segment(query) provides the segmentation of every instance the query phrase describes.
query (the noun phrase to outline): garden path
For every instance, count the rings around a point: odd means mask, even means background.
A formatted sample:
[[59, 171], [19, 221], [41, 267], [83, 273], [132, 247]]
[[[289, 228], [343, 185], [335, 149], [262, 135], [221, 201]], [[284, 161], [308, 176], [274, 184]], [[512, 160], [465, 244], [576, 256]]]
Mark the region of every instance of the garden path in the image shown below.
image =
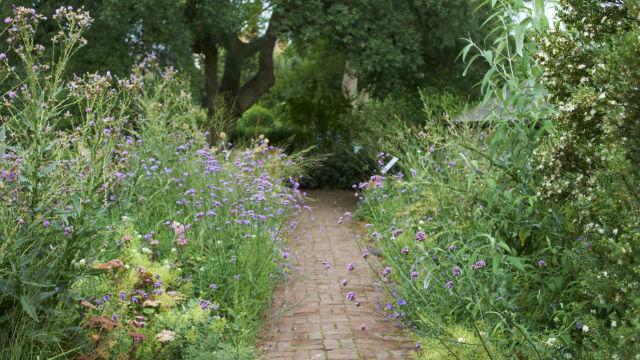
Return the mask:
[[[382, 297], [380, 290], [375, 286], [376, 276], [363, 258], [355, 240], [360, 233], [358, 226], [347, 221], [339, 224], [338, 220], [347, 211], [352, 210], [355, 204], [352, 191], [311, 191], [308, 195], [312, 212], [305, 211], [291, 239], [292, 256], [295, 267], [290, 279], [278, 287], [274, 296], [270, 320], [263, 336], [263, 356], [267, 359], [399, 359], [408, 358], [413, 345], [403, 333], [384, 317], [377, 307]], [[349, 291], [355, 291], [360, 305], [347, 299]], [[349, 272], [346, 267], [350, 263], [355, 263], [355, 269]], [[343, 279], [350, 281], [346, 287], [340, 283]]]

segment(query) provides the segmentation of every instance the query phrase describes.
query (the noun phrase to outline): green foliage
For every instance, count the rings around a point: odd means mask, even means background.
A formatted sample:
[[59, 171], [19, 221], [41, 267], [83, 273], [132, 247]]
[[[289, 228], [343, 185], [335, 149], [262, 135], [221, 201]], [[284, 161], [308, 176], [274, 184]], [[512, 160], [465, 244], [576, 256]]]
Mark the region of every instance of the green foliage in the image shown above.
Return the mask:
[[64, 76], [72, 55], [83, 42], [82, 33], [91, 21], [86, 12], [61, 8], [53, 17], [64, 33], [52, 42], [56, 47], [44, 50], [35, 40], [44, 17], [34, 10], [17, 7], [8, 21], [11, 56], [0, 60], [0, 78], [10, 89], [3, 97], [0, 133], [0, 294], [1, 326], [0, 357], [14, 359], [67, 358], [255, 358], [255, 337], [261, 313], [269, 303], [274, 283], [284, 274], [285, 264], [280, 254], [287, 246], [282, 236], [289, 226], [287, 219], [297, 210], [300, 197], [294, 178], [306, 163], [260, 141], [248, 150], [224, 151], [209, 148], [198, 126], [207, 120], [206, 112], [194, 104], [186, 81], [171, 68], [160, 68], [154, 57], [147, 57], [125, 80], [97, 74], [79, 76], [69, 80]]
[[[433, 346], [458, 358], [471, 358], [450, 345], [456, 343], [454, 328], [461, 327], [474, 334], [473, 346], [489, 357], [616, 359], [632, 358], [639, 352], [638, 331], [638, 262], [634, 255], [640, 247], [637, 164], [633, 160], [638, 150], [630, 139], [636, 128], [637, 93], [626, 79], [633, 78], [639, 66], [633, 57], [638, 45], [636, 2], [622, 5], [602, 2], [564, 1], [559, 17], [565, 22], [554, 31], [547, 29], [543, 2], [535, 2], [529, 9], [498, 1], [491, 21], [496, 39], [488, 48], [471, 43], [461, 51], [464, 58], [484, 61], [490, 68], [481, 83], [489, 113], [480, 123], [452, 123], [446, 118], [428, 122], [426, 129], [412, 130], [414, 134], [388, 152], [408, 154], [399, 163], [402, 172], [411, 176], [374, 176], [370, 182], [361, 184], [363, 199], [359, 209], [360, 216], [373, 224], [369, 234], [393, 271], [387, 285], [392, 294], [390, 316], [403, 320], [425, 339], [425, 357]], [[423, 96], [428, 114], [432, 114], [428, 96]]]

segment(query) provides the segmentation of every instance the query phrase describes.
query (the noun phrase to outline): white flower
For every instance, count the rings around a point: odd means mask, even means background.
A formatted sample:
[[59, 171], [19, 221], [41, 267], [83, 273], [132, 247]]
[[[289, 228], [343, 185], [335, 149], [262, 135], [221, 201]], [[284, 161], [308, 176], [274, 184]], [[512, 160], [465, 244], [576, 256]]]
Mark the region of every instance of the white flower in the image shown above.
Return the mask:
[[166, 330], [162, 330], [161, 332], [156, 335], [156, 339], [160, 342], [162, 343], [174, 341], [176, 333], [172, 331]]
[[466, 341], [467, 340], [463, 337], [461, 337], [456, 340], [460, 343], [465, 343]]
[[583, 325], [582, 327], [582, 331], [586, 333], [587, 331], [588, 333], [590, 329], [589, 328], [587, 325]]
[[546, 346], [550, 346], [549, 347], [554, 345], [557, 339], [554, 337], [552, 337], [548, 339], [547, 340], [545, 343]]

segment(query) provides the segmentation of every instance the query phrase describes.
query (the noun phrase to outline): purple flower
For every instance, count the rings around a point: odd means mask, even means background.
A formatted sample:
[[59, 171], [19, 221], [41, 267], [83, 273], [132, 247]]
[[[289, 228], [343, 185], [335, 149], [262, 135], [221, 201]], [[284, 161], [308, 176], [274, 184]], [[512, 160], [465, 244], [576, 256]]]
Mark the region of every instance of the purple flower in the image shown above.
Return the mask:
[[14, 99], [17, 95], [18, 94], [14, 91], [9, 91], [7, 94], [10, 99]]
[[403, 306], [407, 304], [406, 300], [402, 299], [399, 299], [401, 300], [397, 300], [399, 301], [397, 302], [399, 306]]
[[452, 269], [452, 274], [457, 277], [458, 276], [460, 276], [461, 272], [461, 268], [457, 266], [454, 266]]
[[162, 286], [162, 282], [160, 280], [156, 280], [158, 281], [155, 281], [153, 285], [155, 289], [156, 288], [160, 288]]
[[343, 279], [341, 282], [342, 287], [343, 286], [347, 286], [348, 285], [348, 281], [347, 279]]
[[199, 303], [201, 308], [204, 310], [211, 308], [212, 304], [210, 301], [206, 300], [201, 300]]
[[391, 273], [392, 269], [393, 268], [387, 267], [385, 267], [382, 272], [382, 276], [386, 278]]
[[404, 246], [401, 250], [401, 253], [405, 255], [409, 254], [410, 250], [406, 245], [405, 248]]
[[284, 251], [282, 254], [283, 259], [288, 259], [290, 255], [287, 251]]
[[131, 302], [134, 303], [138, 303], [138, 298], [135, 296], [131, 296]]
[[348, 271], [353, 271], [355, 268], [355, 264], [353, 263], [349, 263], [346, 268], [347, 268]]
[[4, 23], [7, 24], [8, 24], [12, 23], [13, 19], [11, 17], [7, 17], [4, 19]]
[[449, 289], [451, 289], [452, 288], [454, 284], [452, 280], [447, 280], [445, 284], [445, 287]]
[[452, 252], [458, 249], [457, 248], [455, 245], [450, 245], [448, 248], [448, 250]]
[[422, 242], [423, 241], [426, 239], [426, 233], [423, 231], [418, 231], [415, 235], [415, 240]]
[[365, 250], [362, 253], [362, 257], [366, 259], [370, 254], [369, 251]]
[[44, 220], [42, 225], [46, 228], [50, 226], [50, 221], [48, 220]]
[[486, 263], [484, 260], [478, 260], [472, 267], [474, 268], [472, 269], [478, 270], [483, 268], [486, 267], [487, 264]]
[[395, 229], [391, 231], [391, 234], [393, 238], [397, 238], [401, 233], [402, 235], [403, 230], [401, 229]]
[[418, 272], [414, 271], [411, 271], [410, 276], [412, 280], [416, 280], [417, 279], [419, 275]]
[[4, 60], [8, 57], [7, 56], [5, 53], [1, 52], [0, 53], [0, 61]]
[[126, 293], [124, 291], [120, 291], [119, 294], [119, 298], [122, 302], [123, 301], [126, 299]]
[[213, 283], [209, 285], [209, 288], [213, 291], [215, 291], [218, 287], [218, 285], [214, 283]]
[[539, 259], [537, 262], [537, 266], [541, 268], [545, 267], [546, 265], [546, 263], [544, 259]]
[[73, 232], [73, 228], [69, 226], [68, 226], [64, 228], [64, 235], [68, 237], [70, 237]]
[[355, 301], [356, 297], [356, 293], [353, 291], [349, 291], [351, 292], [348, 292], [346, 299], [350, 301]]

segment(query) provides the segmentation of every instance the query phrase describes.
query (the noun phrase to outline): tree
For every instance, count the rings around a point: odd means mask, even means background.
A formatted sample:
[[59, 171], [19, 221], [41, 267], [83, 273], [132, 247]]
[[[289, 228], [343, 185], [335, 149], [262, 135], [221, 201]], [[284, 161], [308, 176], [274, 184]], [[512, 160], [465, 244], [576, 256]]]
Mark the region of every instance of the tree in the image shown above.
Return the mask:
[[[285, 42], [315, 43], [319, 39], [325, 39], [338, 50], [344, 53], [352, 72], [356, 72], [360, 83], [379, 94], [384, 94], [400, 87], [411, 87], [460, 72], [455, 70], [454, 60], [459, 48], [459, 39], [479, 33], [481, 14], [474, 12], [474, 1], [456, 0], [453, 5], [443, 0], [390, 1], [386, 0], [215, 0], [134, 0], [125, 2], [117, 0], [20, 0], [24, 3], [46, 13], [62, 5], [83, 6], [96, 20], [87, 36], [90, 45], [78, 57], [74, 68], [77, 72], [109, 70], [116, 74], [125, 75], [132, 64], [141, 60], [146, 52], [155, 51], [161, 64], [177, 66], [191, 74], [203, 90], [203, 101], [212, 116], [220, 105], [227, 109], [232, 121], [226, 127], [231, 128], [237, 118], [261, 97], [275, 82], [273, 58], [274, 47], [279, 38]], [[10, 4], [0, 4], [0, 10], [7, 9]]]

